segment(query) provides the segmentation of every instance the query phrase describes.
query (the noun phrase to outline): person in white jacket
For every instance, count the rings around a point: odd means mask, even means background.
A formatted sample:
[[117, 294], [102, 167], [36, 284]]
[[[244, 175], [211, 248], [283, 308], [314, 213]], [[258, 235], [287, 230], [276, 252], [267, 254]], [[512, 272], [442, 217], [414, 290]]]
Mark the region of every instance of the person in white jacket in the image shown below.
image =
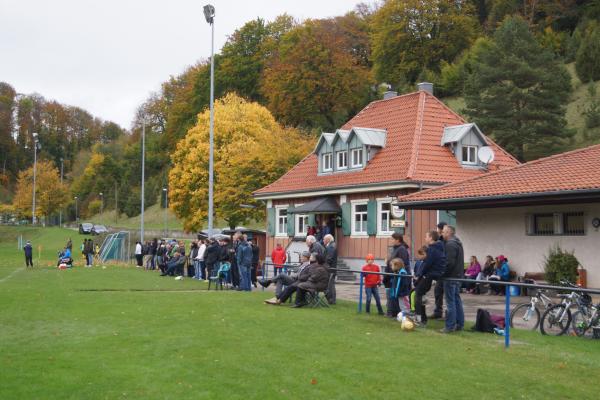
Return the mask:
[[135, 250], [135, 255], [137, 263], [137, 267], [139, 268], [143, 266], [143, 251], [141, 242], [137, 241], [136, 243]]
[[205, 240], [202, 239], [198, 241], [198, 252], [194, 260], [195, 268], [195, 279], [202, 280], [207, 280], [206, 271], [206, 266], [204, 260], [204, 254], [206, 250], [206, 245]]

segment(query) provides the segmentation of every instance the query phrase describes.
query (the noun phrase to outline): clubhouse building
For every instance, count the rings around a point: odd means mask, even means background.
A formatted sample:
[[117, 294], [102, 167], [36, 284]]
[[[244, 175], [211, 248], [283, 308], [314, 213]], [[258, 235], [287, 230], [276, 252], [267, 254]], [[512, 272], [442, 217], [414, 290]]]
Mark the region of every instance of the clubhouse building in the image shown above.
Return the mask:
[[[373, 253], [378, 260], [385, 259], [391, 244], [390, 235], [395, 231], [402, 232], [414, 255], [416, 248], [422, 244], [425, 231], [433, 228], [441, 220], [454, 222], [454, 211], [450, 208], [412, 209], [406, 212], [392, 205], [398, 197], [447, 184], [487, 175], [517, 166], [519, 162], [483, 134], [475, 124], [469, 123], [451, 110], [433, 95], [432, 84], [420, 83], [416, 92], [399, 96], [392, 92], [386, 93], [383, 100], [372, 102], [335, 132], [322, 134], [314, 150], [278, 180], [254, 192], [254, 197], [265, 201], [267, 213], [266, 257], [279, 242], [286, 248], [292, 261], [298, 260], [297, 253], [305, 248], [304, 239], [308, 233], [326, 226], [336, 239], [340, 261], [353, 268], [362, 265], [366, 254]], [[482, 147], [495, 154], [493, 162], [485, 164], [478, 156]]]

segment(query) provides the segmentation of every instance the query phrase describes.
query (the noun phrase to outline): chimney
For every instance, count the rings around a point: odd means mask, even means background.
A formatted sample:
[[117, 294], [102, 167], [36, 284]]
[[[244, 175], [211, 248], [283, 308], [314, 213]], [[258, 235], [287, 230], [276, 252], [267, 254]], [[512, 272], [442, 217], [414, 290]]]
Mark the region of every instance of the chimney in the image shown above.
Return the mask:
[[419, 91], [423, 91], [428, 92], [428, 93], [433, 95], [433, 83], [426, 82], [422, 82], [417, 84], [417, 90]]
[[385, 100], [396, 97], [399, 94], [395, 91], [390, 91], [392, 90], [384, 92], [383, 97], [384, 101]]

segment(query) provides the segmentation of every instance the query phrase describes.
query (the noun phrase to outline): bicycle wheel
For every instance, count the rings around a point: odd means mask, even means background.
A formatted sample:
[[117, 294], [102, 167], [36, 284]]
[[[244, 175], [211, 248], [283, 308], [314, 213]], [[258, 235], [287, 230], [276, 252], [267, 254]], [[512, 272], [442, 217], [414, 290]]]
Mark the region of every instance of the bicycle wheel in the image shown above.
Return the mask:
[[535, 330], [538, 328], [540, 320], [540, 313], [538, 309], [529, 303], [524, 303], [516, 306], [512, 311], [510, 317], [510, 327], [513, 328], [528, 330]]
[[544, 313], [542, 317], [540, 326], [542, 334], [556, 336], [564, 334], [568, 329], [572, 320], [572, 316], [570, 310], [563, 304], [556, 304], [547, 309]]
[[580, 310], [572, 314], [572, 321], [571, 326], [573, 330], [577, 336], [584, 336], [590, 327], [587, 319], [585, 315]]

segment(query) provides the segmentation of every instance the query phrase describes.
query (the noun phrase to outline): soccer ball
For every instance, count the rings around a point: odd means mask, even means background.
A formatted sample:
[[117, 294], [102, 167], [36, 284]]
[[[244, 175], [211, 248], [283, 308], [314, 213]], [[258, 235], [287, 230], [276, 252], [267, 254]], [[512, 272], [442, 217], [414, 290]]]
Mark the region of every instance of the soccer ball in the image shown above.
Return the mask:
[[401, 324], [401, 330], [406, 331], [410, 331], [414, 330], [415, 326], [413, 321], [407, 317], [404, 317]]

